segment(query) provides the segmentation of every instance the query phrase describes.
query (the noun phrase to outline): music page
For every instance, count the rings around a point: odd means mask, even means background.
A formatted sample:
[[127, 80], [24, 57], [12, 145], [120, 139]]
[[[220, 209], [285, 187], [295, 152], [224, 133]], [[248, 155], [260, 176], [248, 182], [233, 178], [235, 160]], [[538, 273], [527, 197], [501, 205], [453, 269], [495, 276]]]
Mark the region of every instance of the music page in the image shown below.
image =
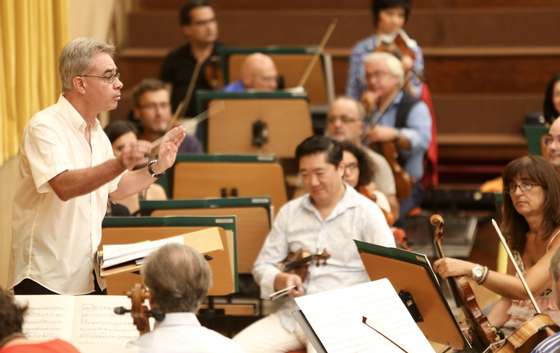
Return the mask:
[[[411, 316], [388, 279], [384, 279], [364, 283], [345, 288], [318, 293], [295, 298], [296, 303], [327, 352], [332, 353], [365, 353], [369, 352], [404, 353], [391, 340], [408, 352], [421, 353], [427, 352], [434, 353], [434, 350]], [[365, 325], [362, 321], [363, 316], [367, 318], [367, 322], [373, 329]]]

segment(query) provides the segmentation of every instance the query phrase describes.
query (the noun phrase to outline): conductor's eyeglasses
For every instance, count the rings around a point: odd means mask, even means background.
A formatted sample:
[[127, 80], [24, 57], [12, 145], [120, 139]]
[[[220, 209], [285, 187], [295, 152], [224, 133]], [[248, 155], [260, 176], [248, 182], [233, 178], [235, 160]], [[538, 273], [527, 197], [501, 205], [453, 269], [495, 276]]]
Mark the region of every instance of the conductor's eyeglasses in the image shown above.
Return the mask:
[[114, 83], [114, 81], [120, 78], [120, 72], [116, 71], [115, 72], [111, 74], [101, 75], [83, 74], [78, 76], [87, 77], [89, 77], [102, 79], [108, 83], [110, 84]]

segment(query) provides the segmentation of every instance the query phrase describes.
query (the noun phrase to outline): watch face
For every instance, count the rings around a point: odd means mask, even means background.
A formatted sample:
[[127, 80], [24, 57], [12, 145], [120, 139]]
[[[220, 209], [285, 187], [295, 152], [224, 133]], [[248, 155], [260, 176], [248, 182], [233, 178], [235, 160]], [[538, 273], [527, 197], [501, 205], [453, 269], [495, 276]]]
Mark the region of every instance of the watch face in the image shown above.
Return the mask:
[[483, 272], [483, 268], [479, 266], [475, 266], [477, 267], [474, 267], [472, 273], [473, 271], [473, 277], [478, 278], [480, 278], [482, 276]]

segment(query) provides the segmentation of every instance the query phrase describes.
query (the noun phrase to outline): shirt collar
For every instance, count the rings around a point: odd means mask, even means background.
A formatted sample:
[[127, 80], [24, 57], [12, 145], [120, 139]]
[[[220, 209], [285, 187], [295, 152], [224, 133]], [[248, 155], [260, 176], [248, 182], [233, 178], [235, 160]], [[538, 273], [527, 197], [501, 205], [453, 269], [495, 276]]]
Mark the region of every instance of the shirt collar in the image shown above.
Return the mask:
[[[69, 101], [61, 94], [57, 103], [62, 109], [61, 110], [63, 118], [75, 129], [78, 131], [85, 131], [87, 124], [85, 120], [81, 115]], [[98, 119], [96, 119], [94, 127], [91, 129], [94, 131], [101, 127]]]
[[173, 326], [186, 326], [184, 325], [193, 326], [202, 326], [194, 313], [186, 312], [182, 312], [180, 313], [166, 313], [164, 320], [156, 324], [156, 328], [161, 328]]
[[[349, 185], [345, 183], [345, 191], [343, 196], [341, 200], [337, 204], [329, 216], [324, 220], [328, 220], [335, 217], [349, 209], [354, 207], [358, 204], [356, 195], [359, 193], [353, 188]], [[316, 214], [320, 214], [318, 210], [312, 202], [309, 194], [307, 193], [304, 197], [302, 203], [302, 207], [307, 210]]]

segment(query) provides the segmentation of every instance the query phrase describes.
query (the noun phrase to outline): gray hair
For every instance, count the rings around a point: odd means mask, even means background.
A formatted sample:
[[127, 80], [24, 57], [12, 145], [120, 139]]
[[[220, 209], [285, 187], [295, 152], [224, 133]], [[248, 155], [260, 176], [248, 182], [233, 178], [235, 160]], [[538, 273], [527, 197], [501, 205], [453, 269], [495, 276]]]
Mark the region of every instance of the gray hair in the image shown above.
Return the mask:
[[92, 57], [99, 53], [105, 53], [113, 57], [115, 50], [114, 46], [91, 38], [79, 37], [66, 44], [61, 53], [59, 63], [59, 73], [63, 90], [65, 93], [73, 88], [72, 81], [74, 77], [84, 73], [85, 70], [89, 67]]
[[364, 106], [357, 100], [350, 96], [344, 95], [340, 95], [335, 98], [331, 104], [331, 107], [336, 102], [340, 100], [347, 100], [352, 102], [355, 106], [357, 110], [359, 119], [363, 121], [366, 117], [366, 112]]
[[558, 249], [553, 256], [551, 260], [550, 267], [550, 272], [555, 282], [559, 281], [560, 275], [560, 249]]
[[402, 87], [404, 83], [404, 69], [400, 60], [392, 54], [384, 52], [376, 52], [366, 55], [363, 59], [363, 64], [372, 63], [384, 62], [387, 66], [389, 71], [393, 76], [397, 78], [399, 82], [399, 86]]
[[167, 244], [151, 254], [147, 259], [142, 269], [143, 278], [152, 295], [152, 299], [160, 310], [164, 313], [179, 312], [195, 312], [206, 296], [211, 283], [211, 271], [205, 257], [189, 246], [176, 244]]

